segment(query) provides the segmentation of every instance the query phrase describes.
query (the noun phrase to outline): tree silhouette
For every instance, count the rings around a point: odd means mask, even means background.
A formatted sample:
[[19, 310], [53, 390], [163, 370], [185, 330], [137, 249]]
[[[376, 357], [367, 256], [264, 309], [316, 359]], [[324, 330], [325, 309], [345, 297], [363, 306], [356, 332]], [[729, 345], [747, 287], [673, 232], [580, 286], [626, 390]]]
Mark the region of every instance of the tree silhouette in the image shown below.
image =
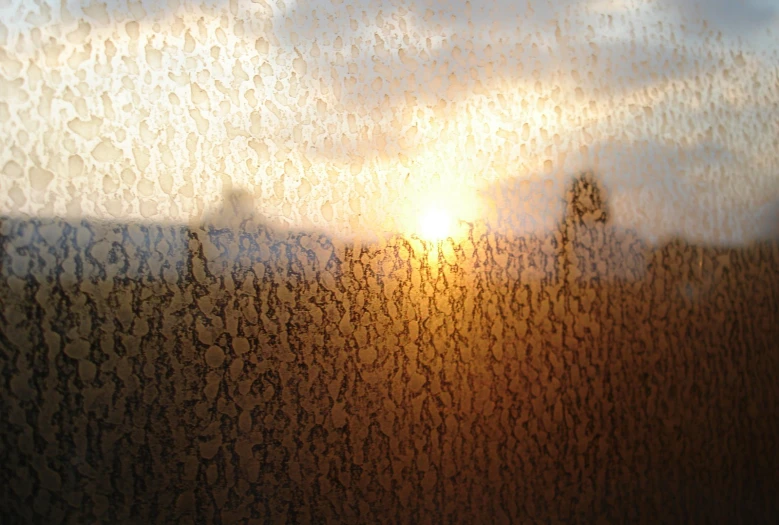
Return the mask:
[[602, 263], [606, 263], [604, 249], [608, 241], [608, 236], [605, 230], [610, 221], [606, 190], [595, 172], [585, 171], [575, 177], [565, 194], [565, 211], [560, 225], [561, 243], [558, 264], [565, 283], [582, 279], [593, 281], [598, 281], [605, 267]]
[[608, 224], [610, 220], [610, 213], [608, 207], [606, 191], [599, 177], [593, 172], [588, 171], [580, 174], [575, 178], [566, 192], [566, 208], [563, 222], [564, 226], [583, 226], [590, 227], [597, 224]]

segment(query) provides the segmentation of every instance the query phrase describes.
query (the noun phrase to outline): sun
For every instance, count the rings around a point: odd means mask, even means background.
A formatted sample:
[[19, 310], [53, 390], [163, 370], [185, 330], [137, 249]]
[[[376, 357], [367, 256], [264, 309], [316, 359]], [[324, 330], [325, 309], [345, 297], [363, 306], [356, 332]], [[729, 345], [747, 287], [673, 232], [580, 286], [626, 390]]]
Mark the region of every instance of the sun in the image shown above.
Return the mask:
[[440, 206], [431, 206], [422, 213], [419, 220], [418, 231], [421, 238], [428, 241], [433, 242], [444, 240], [450, 237], [454, 234], [454, 217], [449, 211]]
[[420, 188], [406, 189], [408, 193], [392, 208], [397, 214], [397, 223], [402, 229], [403, 234], [435, 246], [444, 241], [450, 240], [455, 243], [459, 243], [469, 236], [469, 225], [473, 225], [480, 215], [480, 208], [471, 187], [462, 186], [452, 183], [447, 186], [435, 185]]

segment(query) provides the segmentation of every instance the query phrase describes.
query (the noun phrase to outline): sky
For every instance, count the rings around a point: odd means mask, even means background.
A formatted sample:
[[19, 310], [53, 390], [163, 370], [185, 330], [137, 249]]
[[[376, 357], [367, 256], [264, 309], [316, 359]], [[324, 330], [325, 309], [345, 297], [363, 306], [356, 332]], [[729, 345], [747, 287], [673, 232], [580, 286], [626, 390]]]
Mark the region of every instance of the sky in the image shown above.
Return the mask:
[[[0, 214], [93, 216], [115, 219], [192, 222], [207, 216], [233, 191], [248, 192], [262, 213], [291, 227], [319, 227], [341, 234], [425, 229], [424, 221], [444, 209], [453, 222], [487, 220], [498, 231], [529, 224], [540, 233], [554, 227], [562, 213], [561, 195], [570, 179], [583, 170], [595, 170], [609, 189], [616, 227], [635, 230], [652, 243], [676, 236], [709, 244], [742, 244], [774, 233], [779, 197], [777, 162], [779, 1], [659, 0], [652, 2], [591, 0], [466, 2], [366, 1], [191, 2], [177, 2], [113, 2], [82, 7], [80, 2], [17, 2], [0, 10], [0, 110], [8, 116], [0, 130], [3, 145]], [[512, 191], [511, 215], [534, 219], [506, 224], [495, 211], [494, 191]]]

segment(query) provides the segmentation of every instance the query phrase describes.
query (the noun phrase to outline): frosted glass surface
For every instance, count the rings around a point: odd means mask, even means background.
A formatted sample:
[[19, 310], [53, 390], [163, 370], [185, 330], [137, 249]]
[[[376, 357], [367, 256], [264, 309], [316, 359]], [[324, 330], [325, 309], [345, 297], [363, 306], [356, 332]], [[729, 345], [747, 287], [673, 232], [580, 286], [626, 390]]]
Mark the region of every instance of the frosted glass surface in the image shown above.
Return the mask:
[[684, 0], [432, 1], [412, 0], [92, 2], [0, 0], [0, 453], [1, 515], [35, 523], [273, 523], [278, 522], [415, 523], [645, 522], [736, 520], [773, 522], [779, 511], [768, 490], [778, 482], [779, 250], [779, 5], [773, 0]]
[[775, 4], [679, 1], [458, 2], [142, 2], [138, 3], [12, 2], [0, 14], [3, 174], [0, 180], [0, 211], [11, 214], [186, 222], [204, 218], [230, 191], [248, 192], [260, 213], [288, 225], [325, 228], [339, 234], [416, 231], [431, 199], [442, 200], [458, 220], [486, 219], [493, 204], [488, 188], [509, 178], [522, 183], [535, 198], [513, 205], [513, 213], [534, 219], [533, 229], [551, 229], [563, 212], [556, 199], [573, 173], [595, 168], [612, 192], [615, 224], [635, 230], [655, 243], [678, 235], [695, 242], [738, 243], [764, 237], [773, 224], [779, 190], [776, 173], [778, 106]]

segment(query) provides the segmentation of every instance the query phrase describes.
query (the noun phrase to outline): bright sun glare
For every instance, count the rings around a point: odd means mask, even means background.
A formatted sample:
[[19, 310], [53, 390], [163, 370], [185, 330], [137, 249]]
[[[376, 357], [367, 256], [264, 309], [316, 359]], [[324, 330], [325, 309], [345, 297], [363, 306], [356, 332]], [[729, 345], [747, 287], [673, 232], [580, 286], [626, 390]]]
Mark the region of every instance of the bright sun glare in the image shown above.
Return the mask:
[[451, 214], [441, 207], [431, 207], [421, 216], [419, 224], [419, 233], [422, 238], [429, 241], [438, 241], [443, 240], [453, 235], [454, 231], [453, 224], [454, 220]]

